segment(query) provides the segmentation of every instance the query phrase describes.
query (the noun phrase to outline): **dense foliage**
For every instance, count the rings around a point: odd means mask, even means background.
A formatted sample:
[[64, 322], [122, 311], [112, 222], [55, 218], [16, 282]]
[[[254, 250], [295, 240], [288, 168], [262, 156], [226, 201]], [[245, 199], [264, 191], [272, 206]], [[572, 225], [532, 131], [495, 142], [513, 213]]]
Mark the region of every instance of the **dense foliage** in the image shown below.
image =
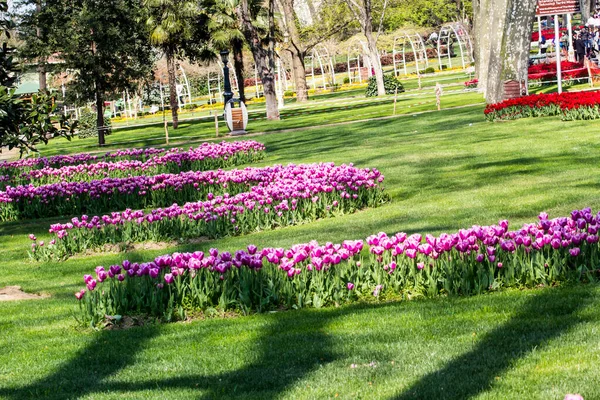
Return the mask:
[[[89, 108], [87, 108], [82, 111], [80, 116], [78, 120], [78, 125], [77, 134], [79, 138], [98, 137], [97, 118], [97, 113], [93, 111]], [[104, 134], [109, 136], [111, 132], [111, 125], [110, 118], [105, 117], [104, 122], [105, 127]]]
[[33, 94], [30, 99], [24, 99], [14, 93], [17, 74], [19, 70], [14, 60], [14, 49], [9, 46], [10, 30], [14, 28], [13, 23], [6, 18], [8, 8], [6, 0], [0, 0], [0, 37], [2, 41], [0, 45], [0, 150], [5, 146], [10, 149], [19, 148], [21, 156], [27, 153], [36, 151], [36, 145], [47, 142], [51, 137], [64, 136], [70, 139], [74, 126], [70, 126], [66, 119], [61, 119], [60, 124], [52, 120], [51, 115], [55, 109], [53, 99], [45, 93]]
[[[394, 76], [392, 75], [384, 75], [384, 85], [386, 94], [393, 94], [397, 92], [399, 93], [404, 92], [403, 86], [399, 80]], [[377, 96], [377, 86], [376, 81], [374, 75], [368, 79], [368, 85], [366, 89], [366, 96], [369, 97]]]

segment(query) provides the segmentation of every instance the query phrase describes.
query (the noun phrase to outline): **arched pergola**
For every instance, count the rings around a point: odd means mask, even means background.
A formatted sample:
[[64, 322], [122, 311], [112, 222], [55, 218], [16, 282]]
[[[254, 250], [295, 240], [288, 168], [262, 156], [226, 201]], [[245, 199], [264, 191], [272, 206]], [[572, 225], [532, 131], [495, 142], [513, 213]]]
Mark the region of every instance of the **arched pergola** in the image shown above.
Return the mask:
[[473, 48], [471, 39], [465, 27], [459, 23], [451, 23], [442, 26], [439, 33], [437, 45], [439, 66], [442, 70], [442, 59], [447, 57], [448, 61], [448, 67], [452, 68], [452, 62], [451, 58], [453, 54], [453, 46], [455, 41], [458, 45], [462, 64], [462, 68], [466, 68], [470, 63], [474, 61], [473, 54]]
[[313, 89], [317, 89], [317, 79], [315, 76], [315, 67], [318, 67], [321, 72], [321, 80], [323, 89], [327, 89], [328, 84], [327, 79], [328, 74], [331, 78], [330, 84], [335, 84], [335, 75], [333, 59], [325, 46], [317, 46], [312, 49], [310, 54], [305, 59], [307, 63], [310, 63], [311, 73], [311, 85]]
[[349, 83], [357, 82], [362, 83], [363, 79], [362, 72], [366, 70], [366, 80], [370, 76], [371, 66], [370, 58], [366, 54], [366, 44], [361, 40], [359, 40], [348, 45], [347, 56], [347, 63], [348, 67], [347, 70], [349, 81]]
[[[181, 102], [182, 97], [184, 105], [186, 96], [188, 100], [188, 104], [192, 104], [192, 98], [190, 86], [184, 69], [180, 64], [179, 68], [180, 72], [180, 77], [176, 80], [176, 84], [178, 97], [178, 101]], [[178, 105], [181, 106], [181, 104]]]
[[[407, 50], [413, 54], [417, 73], [417, 75], [423, 63], [426, 69], [429, 65], [426, 48], [422, 37], [417, 33], [411, 34], [404, 32], [401, 35], [394, 38], [394, 42], [392, 54], [394, 71], [395, 76], [398, 76], [401, 68], [404, 68], [404, 75], [408, 75], [408, 72], [406, 62], [406, 54]], [[397, 55], [402, 54], [402, 60], [397, 60]]]
[[215, 72], [209, 71], [207, 74], [207, 85], [209, 98], [212, 99], [213, 97], [218, 101], [222, 101], [223, 97], [221, 87], [221, 75], [219, 72]]

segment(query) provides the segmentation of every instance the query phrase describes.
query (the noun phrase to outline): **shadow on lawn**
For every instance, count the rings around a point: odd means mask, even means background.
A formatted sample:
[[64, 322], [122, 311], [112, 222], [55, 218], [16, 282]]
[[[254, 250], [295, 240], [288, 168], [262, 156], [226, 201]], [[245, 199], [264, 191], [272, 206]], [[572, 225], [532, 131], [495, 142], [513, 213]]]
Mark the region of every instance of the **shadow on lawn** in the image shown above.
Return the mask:
[[[323, 365], [333, 361], [330, 341], [324, 329], [331, 319], [356, 311], [356, 306], [341, 309], [324, 310], [320, 312], [307, 312], [298, 320], [293, 312], [270, 315], [271, 322], [262, 333], [257, 343], [258, 357], [240, 369], [215, 375], [181, 375], [138, 382], [104, 382], [108, 377], [113, 377], [121, 370], [134, 364], [137, 355], [145, 349], [148, 342], [162, 333], [159, 324], [121, 331], [103, 331], [85, 348], [52, 374], [27, 386], [12, 390], [0, 389], [0, 396], [11, 400], [37, 398], [54, 399], [76, 398], [100, 392], [133, 392], [149, 390], [190, 389], [199, 391], [200, 398], [252, 398], [268, 399], [277, 398], [298, 380]], [[209, 329], [198, 324], [193, 333], [199, 342], [206, 334], [202, 329]], [[181, 351], [182, 343], [172, 340], [172, 352]]]
[[[12, 400], [35, 398], [61, 399], [78, 397], [103, 392], [127, 393], [157, 390], [198, 390], [198, 398], [246, 398], [269, 399], [279, 398], [297, 382], [335, 359], [334, 344], [325, 329], [333, 320], [374, 307], [387, 307], [392, 304], [360, 305], [319, 311], [279, 313], [268, 317], [270, 323], [265, 327], [256, 344], [257, 356], [245, 365], [237, 370], [212, 374], [178, 374], [176, 364], [168, 373], [172, 376], [131, 382], [117, 380], [106, 382], [107, 378], [114, 378], [118, 372], [135, 364], [138, 354], [144, 351], [148, 343], [162, 332], [158, 325], [135, 328], [124, 331], [101, 331], [90, 344], [54, 373], [25, 387], [0, 390], [0, 395]], [[488, 390], [494, 384], [496, 377], [504, 373], [522, 357], [556, 339], [583, 320], [576, 314], [592, 300], [581, 293], [566, 295], [561, 288], [533, 292], [530, 297], [509, 321], [488, 333], [473, 350], [452, 360], [440, 369], [420, 379], [395, 399], [468, 399]], [[180, 351], [186, 340], [201, 341], [213, 325], [195, 324], [185, 337], [168, 342], [173, 352]], [[204, 365], [206, 369], [213, 368], [219, 370], [220, 366]]]
[[504, 373], [521, 358], [525, 357], [534, 350], [538, 350], [568, 331], [583, 320], [576, 313], [591, 301], [589, 292], [585, 292], [587, 297], [575, 296], [564, 296], [562, 288], [544, 290], [532, 296], [509, 321], [486, 334], [474, 349], [452, 360], [441, 368], [421, 378], [393, 400], [424, 399], [462, 400], [471, 398], [492, 388], [496, 379]]

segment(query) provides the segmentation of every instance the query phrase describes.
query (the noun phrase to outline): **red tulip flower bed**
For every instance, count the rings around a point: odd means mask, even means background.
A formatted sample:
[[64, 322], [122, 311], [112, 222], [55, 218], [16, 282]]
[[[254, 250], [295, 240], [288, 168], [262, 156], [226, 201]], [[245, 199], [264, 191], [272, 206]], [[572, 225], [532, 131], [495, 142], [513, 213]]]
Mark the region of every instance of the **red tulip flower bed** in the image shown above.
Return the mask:
[[[528, 80], [552, 80], [556, 79], [557, 68], [556, 63], [542, 63], [529, 67], [528, 72]], [[566, 61], [561, 62], [562, 79], [569, 79], [588, 78], [588, 70], [583, 65], [583, 63], [579, 63]]]
[[[555, 36], [555, 32], [554, 28], [549, 28], [551, 29], [546, 29], [542, 30], [542, 34], [546, 40], [553, 40]], [[533, 33], [532, 31], [531, 42], [535, 42], [539, 41], [539, 33], [538, 31], [534, 31]], [[571, 28], [575, 31], [576, 30], [580, 30], [583, 28], [583, 24], [579, 26], [574, 26]], [[568, 28], [564, 27], [560, 29], [560, 33], [566, 33]]]
[[555, 116], [560, 115], [562, 120], [587, 120], [600, 118], [600, 92], [596, 91], [588, 92], [567, 92], [560, 94], [556, 93], [533, 95], [508, 100], [498, 103], [489, 105], [483, 110], [487, 120], [491, 121], [506, 120], [512, 120], [521, 118], [532, 117]]

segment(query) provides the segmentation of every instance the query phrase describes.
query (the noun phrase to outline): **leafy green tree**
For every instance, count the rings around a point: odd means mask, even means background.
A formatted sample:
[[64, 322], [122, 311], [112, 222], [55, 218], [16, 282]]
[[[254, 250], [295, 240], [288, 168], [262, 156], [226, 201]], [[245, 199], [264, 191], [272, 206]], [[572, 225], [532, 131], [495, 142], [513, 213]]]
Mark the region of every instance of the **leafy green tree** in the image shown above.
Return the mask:
[[444, 23], [455, 21], [464, 21], [472, 19], [472, 4], [471, 0], [390, 0], [390, 4], [384, 20], [384, 26], [386, 30], [395, 30], [403, 27], [407, 25], [413, 25], [425, 27], [436, 27]]
[[[27, 153], [37, 151], [35, 146], [41, 143], [47, 143], [50, 138], [62, 136], [70, 139], [73, 133], [74, 126], [70, 126], [64, 118], [60, 122], [60, 127], [56, 126], [51, 116], [55, 110], [53, 100], [45, 93], [35, 94], [28, 100], [22, 98], [15, 94], [15, 84], [18, 71], [18, 67], [14, 60], [15, 49], [9, 46], [10, 32], [15, 26], [10, 20], [0, 16], [0, 37], [2, 41], [0, 45], [0, 152], [5, 145], [8, 149], [19, 148], [21, 156]], [[8, 9], [7, 0], [0, 0], [0, 15], [5, 15]]]
[[186, 49], [193, 39], [195, 34], [194, 30], [201, 11], [198, 2], [193, 0], [143, 0], [149, 12], [146, 24], [150, 32], [150, 41], [160, 48], [166, 57], [169, 88], [170, 105], [174, 129], [178, 128], [178, 101], [176, 87], [176, 60]]
[[81, 102], [94, 101], [96, 110], [96, 123], [98, 131], [98, 142], [100, 146], [105, 145], [104, 100], [117, 95], [125, 90], [133, 90], [135, 85], [151, 74], [152, 65], [154, 61], [145, 24], [147, 15], [140, 0], [47, 0], [40, 13], [53, 22], [49, 31], [55, 44], [54, 51], [58, 53], [64, 62], [63, 67], [70, 72], [72, 79], [69, 88], [76, 93]]
[[[319, 10], [312, 12], [312, 23], [306, 26], [301, 25], [294, 6], [295, 0], [278, 0], [277, 4], [281, 11], [281, 16], [278, 20], [280, 29], [285, 33], [284, 49], [291, 55], [297, 101], [302, 102], [308, 100], [308, 87], [306, 79], [305, 58], [315, 46], [346, 28], [352, 21], [349, 10], [341, 0], [325, 0], [321, 2]], [[314, 10], [314, 6], [310, 8]]]
[[238, 84], [239, 94], [239, 98], [245, 102], [244, 73], [244, 61], [243, 57], [244, 39], [236, 13], [236, 9], [239, 5], [239, 0], [215, 0], [209, 7], [207, 12], [210, 17], [207, 24], [210, 40], [209, 39], [210, 46], [214, 51], [216, 57], [220, 51], [231, 48], [233, 57], [233, 64], [234, 70]]

